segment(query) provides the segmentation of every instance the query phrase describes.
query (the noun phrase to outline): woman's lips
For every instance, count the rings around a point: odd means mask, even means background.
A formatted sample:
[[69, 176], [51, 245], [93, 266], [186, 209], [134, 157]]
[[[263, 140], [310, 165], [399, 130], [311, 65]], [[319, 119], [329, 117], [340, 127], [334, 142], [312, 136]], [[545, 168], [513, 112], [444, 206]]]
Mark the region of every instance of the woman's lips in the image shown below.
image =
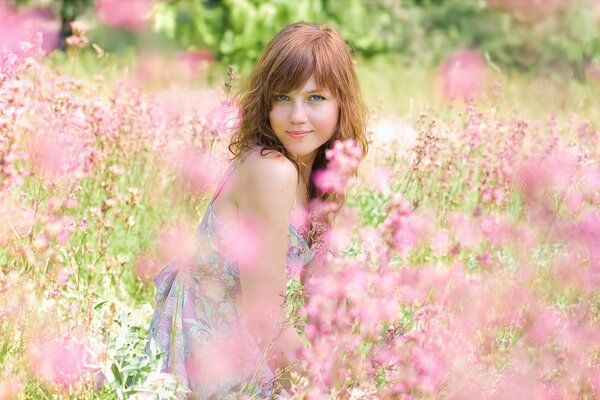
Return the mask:
[[304, 137], [310, 133], [312, 131], [288, 131], [288, 134], [294, 138], [300, 138]]

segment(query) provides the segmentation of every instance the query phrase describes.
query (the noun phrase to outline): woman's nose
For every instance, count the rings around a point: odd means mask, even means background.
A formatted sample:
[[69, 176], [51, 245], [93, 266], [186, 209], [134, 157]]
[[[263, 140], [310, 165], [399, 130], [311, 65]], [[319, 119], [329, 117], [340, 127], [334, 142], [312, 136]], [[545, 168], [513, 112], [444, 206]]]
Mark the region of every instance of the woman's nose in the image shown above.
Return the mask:
[[293, 102], [290, 118], [290, 122], [296, 124], [304, 123], [306, 121], [307, 117], [306, 111], [302, 102], [295, 102], [294, 104]]

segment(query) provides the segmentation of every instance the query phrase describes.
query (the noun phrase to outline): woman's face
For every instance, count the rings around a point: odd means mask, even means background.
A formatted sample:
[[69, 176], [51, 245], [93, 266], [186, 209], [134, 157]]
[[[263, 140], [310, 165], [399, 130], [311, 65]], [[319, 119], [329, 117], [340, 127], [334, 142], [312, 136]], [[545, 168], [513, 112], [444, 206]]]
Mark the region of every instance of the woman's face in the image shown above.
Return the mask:
[[269, 114], [269, 121], [275, 134], [287, 151], [299, 157], [300, 161], [312, 162], [318, 148], [331, 139], [335, 132], [339, 118], [339, 106], [337, 101], [329, 90], [317, 88], [312, 75], [301, 89], [288, 93], [277, 93], [272, 101], [272, 108]]

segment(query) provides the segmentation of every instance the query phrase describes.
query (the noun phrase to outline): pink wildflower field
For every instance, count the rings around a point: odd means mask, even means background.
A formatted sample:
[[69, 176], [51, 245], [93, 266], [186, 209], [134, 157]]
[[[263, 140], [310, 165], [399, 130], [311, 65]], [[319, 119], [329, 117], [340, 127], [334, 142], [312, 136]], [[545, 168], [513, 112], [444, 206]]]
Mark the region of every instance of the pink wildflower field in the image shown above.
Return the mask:
[[[517, 93], [509, 76], [490, 69], [480, 54], [465, 49], [450, 56], [436, 71], [428, 71], [421, 92], [431, 91], [431, 101], [419, 101], [403, 115], [394, 115], [378, 106], [372, 88], [365, 87], [370, 110], [369, 152], [359, 166], [360, 151], [354, 142], [337, 142], [328, 154], [329, 166], [315, 177], [317, 186], [332, 192], [347, 192], [346, 203], [335, 225], [323, 234], [323, 245], [334, 251], [312, 263], [312, 275], [303, 287], [295, 280], [288, 285], [288, 314], [308, 343], [300, 357], [305, 373], [293, 375], [293, 399], [600, 399], [600, 137], [598, 115], [578, 105], [598, 101], [600, 87], [587, 83], [579, 93], [567, 89], [542, 113]], [[0, 399], [58, 398], [81, 399], [169, 399], [186, 395], [174, 376], [159, 371], [161, 353], [145, 354], [143, 349], [154, 302], [153, 277], [173, 259], [191, 260], [198, 245], [193, 236], [208, 200], [227, 164], [227, 142], [240, 116], [230, 86], [239, 87], [239, 76], [223, 71], [220, 83], [204, 84], [183, 81], [147, 84], [157, 72], [141, 65], [117, 76], [101, 51], [94, 55], [97, 73], [87, 77], [76, 73], [81, 48], [87, 45], [84, 26], [75, 26], [67, 66], [56, 66], [35, 38], [0, 53]], [[227, 236], [226, 249], [244, 265], [251, 265], [257, 246], [254, 227], [242, 220]], [[165, 58], [163, 68], [183, 68], [177, 60]], [[315, 212], [328, 213], [328, 204], [314, 204]], [[360, 76], [368, 76], [363, 64], [358, 61]], [[239, 398], [255, 398], [249, 393], [239, 393]]]

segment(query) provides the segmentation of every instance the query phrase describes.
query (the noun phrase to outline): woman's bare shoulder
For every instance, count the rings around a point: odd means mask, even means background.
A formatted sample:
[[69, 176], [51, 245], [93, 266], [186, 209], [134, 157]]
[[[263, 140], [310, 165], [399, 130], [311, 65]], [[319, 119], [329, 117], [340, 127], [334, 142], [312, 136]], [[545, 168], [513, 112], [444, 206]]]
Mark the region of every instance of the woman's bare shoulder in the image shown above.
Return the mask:
[[271, 183], [275, 185], [289, 185], [295, 187], [297, 178], [297, 171], [295, 166], [292, 162], [278, 151], [269, 149], [263, 151], [259, 148], [247, 155], [240, 165], [241, 174], [245, 181], [261, 181], [268, 184]]

